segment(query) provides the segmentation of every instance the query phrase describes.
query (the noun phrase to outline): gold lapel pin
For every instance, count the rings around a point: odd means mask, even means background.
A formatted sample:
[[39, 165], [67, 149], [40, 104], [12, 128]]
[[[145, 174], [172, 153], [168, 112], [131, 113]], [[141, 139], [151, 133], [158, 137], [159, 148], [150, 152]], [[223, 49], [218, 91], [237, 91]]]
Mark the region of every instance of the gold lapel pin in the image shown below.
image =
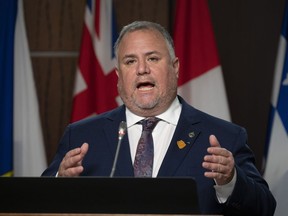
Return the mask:
[[178, 142], [177, 140], [177, 145], [179, 149], [184, 149], [182, 148], [186, 147], [186, 143], [182, 140], [179, 140]]

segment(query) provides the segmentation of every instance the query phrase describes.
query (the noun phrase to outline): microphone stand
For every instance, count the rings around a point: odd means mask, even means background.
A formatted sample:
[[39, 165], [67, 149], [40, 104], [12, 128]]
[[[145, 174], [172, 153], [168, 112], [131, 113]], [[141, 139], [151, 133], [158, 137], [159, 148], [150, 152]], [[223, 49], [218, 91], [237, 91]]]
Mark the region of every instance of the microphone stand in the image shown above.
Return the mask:
[[115, 172], [118, 159], [120, 147], [121, 145], [122, 139], [124, 136], [126, 132], [127, 127], [126, 122], [122, 121], [119, 126], [118, 136], [118, 140], [117, 147], [115, 155], [113, 164], [112, 169], [110, 175], [110, 177], [113, 177]]

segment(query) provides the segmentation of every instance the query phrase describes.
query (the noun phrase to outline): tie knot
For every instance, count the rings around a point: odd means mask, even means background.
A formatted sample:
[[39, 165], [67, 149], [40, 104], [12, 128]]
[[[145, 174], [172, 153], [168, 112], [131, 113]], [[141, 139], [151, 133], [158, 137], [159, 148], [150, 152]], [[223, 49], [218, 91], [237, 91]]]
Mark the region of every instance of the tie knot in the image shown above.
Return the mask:
[[149, 132], [153, 131], [153, 130], [158, 122], [160, 121], [160, 119], [156, 117], [148, 117], [148, 118], [141, 120], [140, 123], [141, 123], [143, 127], [143, 131], [151, 131]]

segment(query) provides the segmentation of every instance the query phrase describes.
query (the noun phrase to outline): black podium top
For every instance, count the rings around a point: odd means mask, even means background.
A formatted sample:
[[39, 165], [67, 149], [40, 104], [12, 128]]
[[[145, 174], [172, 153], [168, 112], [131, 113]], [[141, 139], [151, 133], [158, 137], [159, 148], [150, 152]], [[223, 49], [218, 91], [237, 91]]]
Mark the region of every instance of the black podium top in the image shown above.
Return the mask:
[[2, 199], [0, 206], [0, 212], [45, 213], [94, 213], [117, 214], [199, 214], [196, 182], [191, 178], [121, 178], [83, 177], [65, 178], [43, 177], [0, 177], [0, 191]]

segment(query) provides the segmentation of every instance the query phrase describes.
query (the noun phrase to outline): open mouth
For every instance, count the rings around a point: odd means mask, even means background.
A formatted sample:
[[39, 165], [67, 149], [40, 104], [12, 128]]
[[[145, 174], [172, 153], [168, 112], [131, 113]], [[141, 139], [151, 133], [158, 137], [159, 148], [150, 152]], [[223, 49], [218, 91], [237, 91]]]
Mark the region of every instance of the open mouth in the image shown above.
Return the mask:
[[142, 82], [144, 83], [140, 83], [137, 85], [137, 89], [141, 91], [145, 91], [152, 90], [155, 86], [156, 85], [150, 82]]

